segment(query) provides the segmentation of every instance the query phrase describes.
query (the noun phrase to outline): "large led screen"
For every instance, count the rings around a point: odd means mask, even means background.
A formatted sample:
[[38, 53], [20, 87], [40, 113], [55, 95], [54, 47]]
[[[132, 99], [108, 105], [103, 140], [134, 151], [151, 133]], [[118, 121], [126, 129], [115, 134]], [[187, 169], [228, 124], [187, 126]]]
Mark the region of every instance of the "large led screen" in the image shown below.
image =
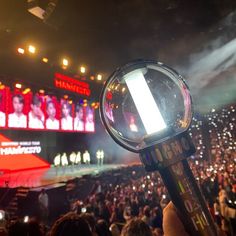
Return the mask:
[[17, 90], [12, 92], [9, 88], [5, 87], [0, 90], [0, 128], [11, 129], [45, 130], [71, 132], [95, 132], [94, 109], [86, 104], [86, 106], [79, 101], [73, 101], [43, 94], [33, 93], [30, 91], [26, 93]]

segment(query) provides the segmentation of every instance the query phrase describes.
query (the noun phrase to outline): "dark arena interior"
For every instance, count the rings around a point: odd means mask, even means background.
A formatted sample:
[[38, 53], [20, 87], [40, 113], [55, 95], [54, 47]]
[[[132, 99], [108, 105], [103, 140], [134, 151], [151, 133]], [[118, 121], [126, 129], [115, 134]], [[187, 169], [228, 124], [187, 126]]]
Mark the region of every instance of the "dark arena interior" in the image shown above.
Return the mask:
[[208, 236], [219, 235], [236, 236], [236, 38], [236, 2], [232, 0], [223, 1], [217, 0], [162, 0], [98, 1], [86, 0], [0, 0], [0, 236], [137, 236]]

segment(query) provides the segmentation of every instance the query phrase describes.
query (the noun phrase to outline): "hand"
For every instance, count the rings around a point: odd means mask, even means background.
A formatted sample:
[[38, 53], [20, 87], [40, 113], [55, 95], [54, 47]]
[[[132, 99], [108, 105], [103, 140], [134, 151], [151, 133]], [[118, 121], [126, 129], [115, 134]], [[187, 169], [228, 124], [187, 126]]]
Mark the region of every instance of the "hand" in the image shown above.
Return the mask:
[[[163, 226], [164, 236], [179, 236], [177, 235], [186, 236], [190, 236], [185, 230], [183, 225], [177, 214], [177, 210], [172, 202], [171, 202], [164, 208], [163, 213]], [[226, 234], [221, 230], [217, 226], [217, 231], [219, 236], [226, 236]]]
[[172, 202], [168, 202], [170, 203], [164, 208], [163, 213], [163, 227], [164, 235], [167, 236], [175, 236], [179, 235], [184, 236], [189, 236], [189, 235], [185, 230], [183, 225], [177, 214], [177, 211], [173, 203]]

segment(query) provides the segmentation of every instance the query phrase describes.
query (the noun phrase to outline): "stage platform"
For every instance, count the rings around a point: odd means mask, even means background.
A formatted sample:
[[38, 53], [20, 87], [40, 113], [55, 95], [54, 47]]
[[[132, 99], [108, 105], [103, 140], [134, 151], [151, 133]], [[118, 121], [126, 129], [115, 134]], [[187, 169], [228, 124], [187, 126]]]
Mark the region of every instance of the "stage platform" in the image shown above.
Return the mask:
[[91, 165], [70, 166], [62, 167], [56, 167], [52, 166], [49, 168], [44, 168], [31, 170], [27, 170], [14, 172], [1, 173], [0, 178], [0, 187], [7, 187], [11, 188], [22, 187], [27, 187], [35, 191], [40, 191], [42, 187], [48, 189], [59, 187], [65, 185], [68, 180], [72, 179], [79, 178], [85, 175], [97, 175], [100, 173], [111, 170], [127, 166], [120, 164], [109, 164], [101, 166], [91, 164]]

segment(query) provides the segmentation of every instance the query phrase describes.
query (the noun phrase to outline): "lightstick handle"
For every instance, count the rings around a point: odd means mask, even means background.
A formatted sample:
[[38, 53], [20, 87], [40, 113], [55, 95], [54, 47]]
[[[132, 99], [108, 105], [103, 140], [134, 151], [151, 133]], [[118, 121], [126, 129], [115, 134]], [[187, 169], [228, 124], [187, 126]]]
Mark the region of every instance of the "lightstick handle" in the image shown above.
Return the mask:
[[217, 232], [216, 227], [201, 193], [186, 159], [181, 161], [167, 167], [159, 170], [160, 174], [167, 189], [169, 193], [170, 197], [178, 212], [182, 222], [186, 230], [190, 235], [203, 236], [216, 236]]

